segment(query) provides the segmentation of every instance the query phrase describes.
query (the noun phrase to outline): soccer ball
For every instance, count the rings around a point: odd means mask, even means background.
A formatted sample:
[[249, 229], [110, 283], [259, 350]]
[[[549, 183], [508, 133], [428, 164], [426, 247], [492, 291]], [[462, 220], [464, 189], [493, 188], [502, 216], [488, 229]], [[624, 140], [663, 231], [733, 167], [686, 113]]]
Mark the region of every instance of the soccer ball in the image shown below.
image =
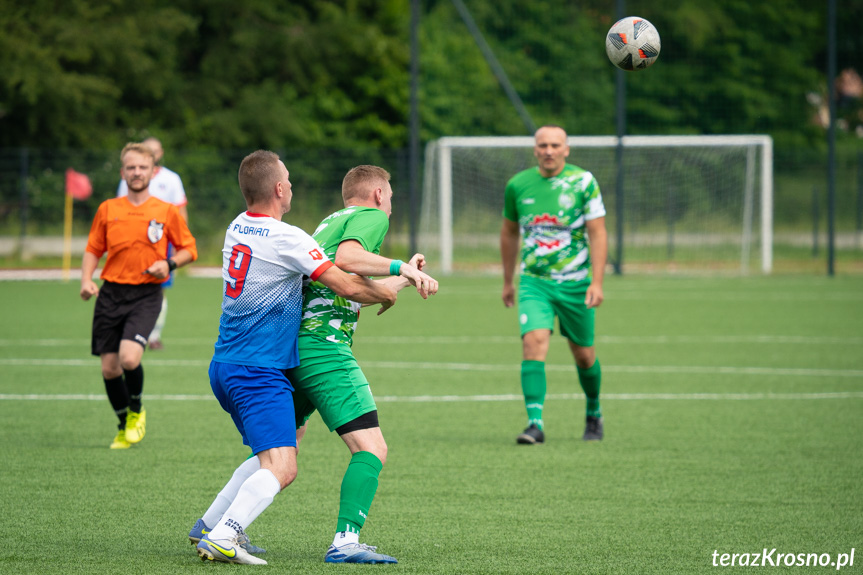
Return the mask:
[[627, 71], [635, 71], [645, 69], [654, 63], [660, 53], [661, 43], [659, 34], [655, 27], [647, 20], [636, 16], [630, 16], [617, 21], [610, 29], [606, 38], [606, 53], [611, 62], [616, 66]]

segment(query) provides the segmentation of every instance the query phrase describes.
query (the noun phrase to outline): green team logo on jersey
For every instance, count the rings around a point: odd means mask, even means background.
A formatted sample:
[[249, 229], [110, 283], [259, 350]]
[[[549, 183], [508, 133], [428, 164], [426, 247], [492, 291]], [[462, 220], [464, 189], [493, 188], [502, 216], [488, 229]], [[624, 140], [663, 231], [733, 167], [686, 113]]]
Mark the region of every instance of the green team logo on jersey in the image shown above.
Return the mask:
[[329, 341], [341, 342], [351, 345], [353, 335], [355, 331], [361, 305], [337, 295], [323, 284], [315, 281], [310, 281], [304, 289], [303, 318], [301, 324], [300, 333], [314, 334]]
[[604, 216], [605, 212], [598, 184], [591, 173], [568, 163], [559, 175], [549, 178], [543, 177], [536, 168], [523, 171], [512, 178], [506, 188], [504, 216], [519, 223], [522, 234], [521, 259], [521, 274], [558, 281], [581, 281], [590, 277], [590, 260], [585, 228], [585, 220]]
[[[300, 328], [300, 334], [310, 334], [329, 341], [344, 343], [350, 346], [357, 325], [361, 304], [346, 299], [337, 295], [323, 284], [316, 281], [309, 281], [303, 291], [303, 316]], [[379, 253], [380, 247], [388, 228], [389, 221], [385, 213], [379, 209], [353, 206], [338, 211], [325, 218], [320, 224], [312, 236], [320, 245], [331, 260], [335, 260], [336, 252], [340, 243], [346, 240], [357, 240], [367, 252]]]

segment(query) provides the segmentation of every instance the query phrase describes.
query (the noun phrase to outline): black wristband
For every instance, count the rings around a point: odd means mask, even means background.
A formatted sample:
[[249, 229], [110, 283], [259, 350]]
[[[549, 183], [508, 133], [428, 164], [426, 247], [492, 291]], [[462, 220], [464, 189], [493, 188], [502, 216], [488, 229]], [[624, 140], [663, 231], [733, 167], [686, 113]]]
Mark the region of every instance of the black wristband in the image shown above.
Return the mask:
[[164, 260], [167, 262], [169, 268], [169, 272], [173, 272], [177, 268], [177, 264], [174, 260], [169, 258], [169, 259]]

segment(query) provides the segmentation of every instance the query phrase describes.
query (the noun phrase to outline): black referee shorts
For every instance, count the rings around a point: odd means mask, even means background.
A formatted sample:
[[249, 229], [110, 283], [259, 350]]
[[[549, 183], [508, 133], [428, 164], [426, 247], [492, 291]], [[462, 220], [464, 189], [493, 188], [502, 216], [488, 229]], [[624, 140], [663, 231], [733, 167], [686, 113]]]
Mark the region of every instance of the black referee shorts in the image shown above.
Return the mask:
[[161, 309], [162, 301], [162, 284], [146, 284], [134, 285], [113, 283], [105, 281], [100, 288], [95, 304], [92, 328], [91, 351], [92, 355], [99, 356], [105, 353], [115, 353], [119, 351], [120, 341], [124, 339], [135, 341], [146, 348], [149, 335], [154, 327]]

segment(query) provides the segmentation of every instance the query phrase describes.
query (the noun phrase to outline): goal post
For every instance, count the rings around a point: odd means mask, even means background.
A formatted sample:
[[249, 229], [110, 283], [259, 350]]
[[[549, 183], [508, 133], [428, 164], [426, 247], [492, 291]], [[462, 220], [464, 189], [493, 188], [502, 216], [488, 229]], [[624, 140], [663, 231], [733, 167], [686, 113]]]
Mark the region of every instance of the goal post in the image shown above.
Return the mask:
[[[772, 269], [773, 163], [772, 138], [764, 135], [718, 135], [710, 136], [626, 136], [622, 137], [623, 161], [619, 167], [614, 156], [620, 140], [615, 136], [568, 137], [571, 152], [567, 161], [592, 172], [599, 183], [606, 207], [610, 257], [622, 247], [623, 270], [641, 270], [750, 273], [753, 259], [759, 260], [761, 273], [769, 274]], [[499, 266], [498, 246], [505, 184], [518, 171], [536, 166], [533, 136], [519, 137], [444, 137], [426, 146], [419, 242], [433, 267], [446, 275], [455, 271], [473, 271]], [[622, 176], [624, 201], [619, 198], [615, 183]]]

